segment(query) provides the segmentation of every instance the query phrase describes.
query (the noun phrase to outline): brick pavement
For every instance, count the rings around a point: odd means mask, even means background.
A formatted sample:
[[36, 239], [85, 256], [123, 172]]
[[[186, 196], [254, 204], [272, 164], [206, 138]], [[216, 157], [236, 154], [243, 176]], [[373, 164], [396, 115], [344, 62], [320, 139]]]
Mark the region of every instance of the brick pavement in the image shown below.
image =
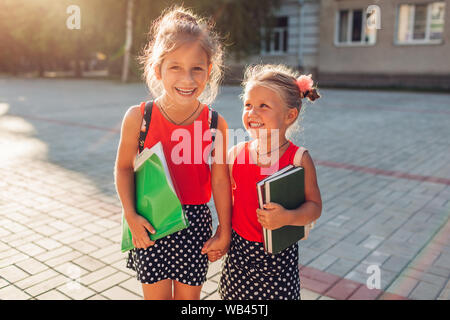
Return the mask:
[[[309, 239], [301, 243], [300, 254], [303, 299], [372, 299], [376, 298], [449, 299], [450, 249], [448, 216], [450, 212], [450, 137], [449, 116], [450, 94], [322, 89], [323, 98], [308, 106], [304, 119], [304, 132], [293, 139], [308, 148], [316, 164], [323, 201], [322, 216]], [[119, 252], [120, 222], [120, 206], [115, 193], [112, 174], [121, 119], [127, 107], [146, 98], [146, 89], [140, 84], [122, 85], [105, 81], [0, 79], [0, 299], [141, 299], [141, 292], [133, 273], [125, 268], [124, 255]], [[240, 128], [239, 88], [224, 87], [215, 105], [228, 122], [230, 128]], [[208, 281], [203, 287], [202, 299], [217, 299], [217, 284], [221, 262], [210, 265]], [[366, 269], [371, 265], [379, 266], [381, 273], [381, 290], [368, 290], [365, 284], [369, 276]]]

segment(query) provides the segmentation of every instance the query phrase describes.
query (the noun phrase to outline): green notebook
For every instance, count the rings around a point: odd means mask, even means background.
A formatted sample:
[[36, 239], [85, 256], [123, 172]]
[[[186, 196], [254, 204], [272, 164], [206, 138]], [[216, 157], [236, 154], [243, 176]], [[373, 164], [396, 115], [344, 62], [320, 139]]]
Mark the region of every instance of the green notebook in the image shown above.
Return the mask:
[[[146, 218], [157, 232], [154, 235], [149, 233], [150, 239], [154, 241], [181, 230], [188, 227], [188, 223], [180, 201], [175, 190], [174, 186], [164, 155], [162, 144], [159, 142], [150, 149], [146, 148], [137, 157], [135, 163], [135, 184], [136, 212]], [[130, 229], [124, 216], [122, 216], [122, 235], [121, 250], [124, 252], [133, 249], [132, 237]]]
[[[257, 187], [260, 209], [266, 203], [270, 202], [277, 203], [290, 210], [298, 208], [305, 201], [304, 190], [304, 169], [301, 167], [295, 167], [290, 165], [257, 183]], [[270, 230], [263, 228], [264, 242], [264, 247], [267, 252], [274, 254], [278, 253], [305, 237], [305, 226], [292, 226], [288, 225], [274, 230]]]

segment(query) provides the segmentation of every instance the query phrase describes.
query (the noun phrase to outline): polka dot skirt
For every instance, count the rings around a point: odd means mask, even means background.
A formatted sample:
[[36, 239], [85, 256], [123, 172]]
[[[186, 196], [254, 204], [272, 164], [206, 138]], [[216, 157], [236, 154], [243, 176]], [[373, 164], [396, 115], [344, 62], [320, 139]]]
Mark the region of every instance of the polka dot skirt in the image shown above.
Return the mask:
[[137, 278], [141, 283], [150, 284], [166, 279], [170, 279], [193, 286], [197, 286], [201, 285], [206, 281], [206, 277], [208, 266], [208, 260], [207, 255], [202, 255], [201, 250], [204, 244], [212, 235], [212, 219], [209, 207], [205, 204], [199, 205], [183, 205], [184, 210], [189, 223], [189, 227], [180, 231], [160, 239], [156, 240], [154, 245], [144, 249], [133, 249], [129, 251], [127, 263], [127, 267], [137, 272]]
[[222, 299], [227, 300], [300, 300], [300, 283], [298, 265], [298, 243], [294, 244], [283, 251], [275, 255], [266, 253], [262, 243], [249, 241], [241, 237], [233, 230], [232, 233], [232, 238], [229, 251], [225, 258], [219, 285], [219, 293]]

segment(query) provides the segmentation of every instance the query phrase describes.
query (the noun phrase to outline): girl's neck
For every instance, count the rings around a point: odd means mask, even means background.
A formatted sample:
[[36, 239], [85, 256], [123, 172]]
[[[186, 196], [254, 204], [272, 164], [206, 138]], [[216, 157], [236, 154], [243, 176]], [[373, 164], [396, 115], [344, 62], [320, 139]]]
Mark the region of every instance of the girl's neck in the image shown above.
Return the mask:
[[264, 138], [259, 138], [254, 140], [250, 145], [250, 147], [256, 160], [257, 165], [265, 167], [273, 164], [278, 161], [290, 145], [284, 134], [276, 139]]
[[196, 100], [189, 104], [177, 104], [173, 102], [170, 98], [165, 95], [163, 95], [157, 99], [158, 104], [166, 110], [169, 110], [175, 113], [182, 113], [192, 111], [197, 108], [199, 102], [200, 101]]
[[197, 99], [193, 104], [182, 105], [173, 103], [170, 99], [165, 96], [163, 96], [157, 99], [157, 104], [160, 108], [165, 117], [171, 122], [178, 125], [186, 125], [190, 123], [197, 118], [198, 112], [201, 108], [200, 107], [200, 103]]
[[288, 141], [285, 136], [285, 132], [281, 132], [279, 131], [276, 135], [272, 136], [272, 134], [262, 137], [258, 137], [255, 141], [255, 147], [259, 154], [274, 152], [275, 150], [280, 149], [285, 145], [286, 145]]

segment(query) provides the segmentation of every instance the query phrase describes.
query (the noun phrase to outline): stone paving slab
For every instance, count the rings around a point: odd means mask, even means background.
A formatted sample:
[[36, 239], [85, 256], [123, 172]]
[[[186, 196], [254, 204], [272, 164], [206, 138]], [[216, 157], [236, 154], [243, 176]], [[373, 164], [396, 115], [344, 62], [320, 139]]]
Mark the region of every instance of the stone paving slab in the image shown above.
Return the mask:
[[[450, 129], [448, 125], [450, 98], [449, 94], [379, 91], [321, 89], [322, 98], [307, 106], [303, 124], [305, 130], [292, 139], [308, 148], [316, 164], [318, 180], [323, 200], [323, 213], [309, 239], [301, 242], [299, 263], [308, 269], [301, 269], [302, 299], [379, 299], [383, 298], [436, 299], [449, 299], [450, 259], [450, 234], [448, 219], [450, 211]], [[82, 80], [43, 80], [0, 78], [0, 299], [142, 299], [142, 292], [133, 272], [125, 268], [125, 257], [119, 250], [121, 208], [115, 192], [113, 170], [121, 120], [128, 106], [147, 99], [145, 86], [138, 84], [123, 85], [108, 81]], [[214, 106], [226, 119], [230, 128], [241, 128], [241, 105], [239, 87], [223, 87]], [[202, 290], [202, 299], [219, 299], [217, 291], [221, 262], [211, 264], [207, 282]], [[369, 265], [377, 265], [381, 271], [381, 291], [367, 290], [366, 281], [370, 275], [366, 272]], [[218, 222], [212, 200], [214, 226]]]

